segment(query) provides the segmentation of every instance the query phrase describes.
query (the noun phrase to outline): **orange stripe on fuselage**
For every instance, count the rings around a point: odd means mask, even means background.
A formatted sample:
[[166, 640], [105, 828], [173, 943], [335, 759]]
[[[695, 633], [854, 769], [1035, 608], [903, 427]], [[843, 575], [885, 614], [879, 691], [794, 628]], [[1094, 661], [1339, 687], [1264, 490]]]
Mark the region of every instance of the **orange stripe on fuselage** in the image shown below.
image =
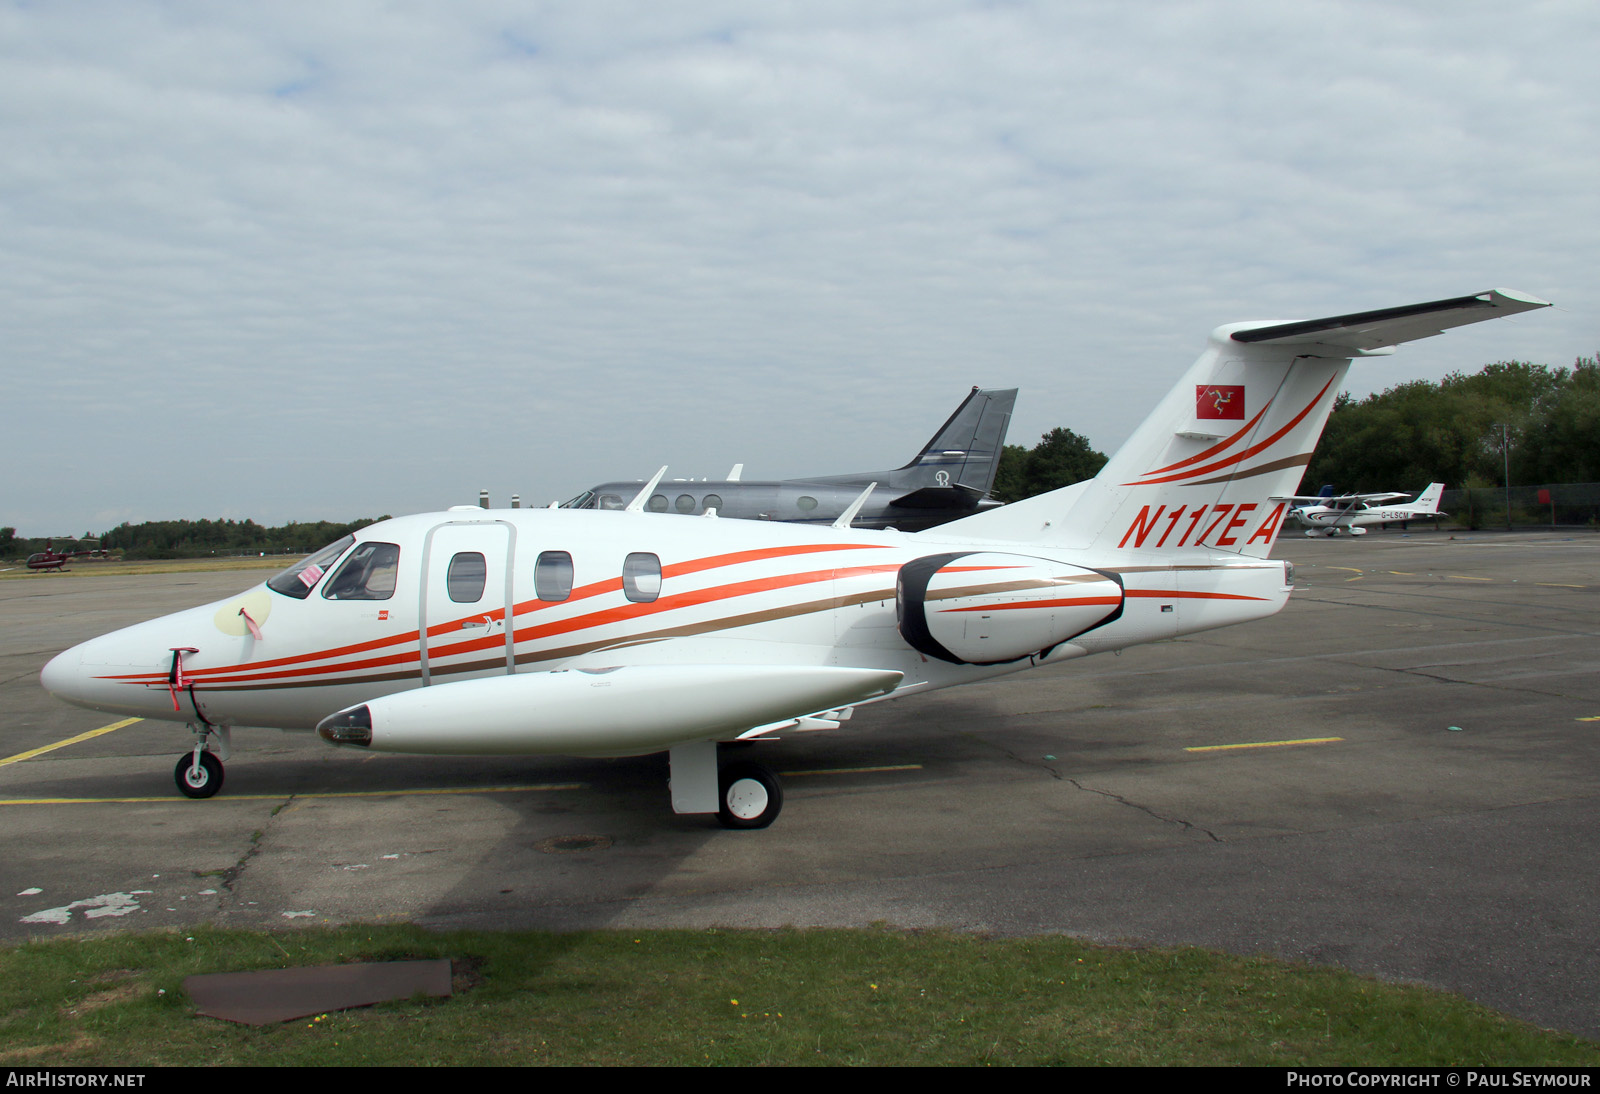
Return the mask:
[[1196, 591], [1162, 590], [1127, 590], [1124, 594], [1128, 597], [1157, 598], [1165, 597], [1201, 599], [1256, 600], [1263, 600], [1267, 598], [1246, 595]]
[[[420, 662], [420, 649], [414, 648], [379, 657], [320, 665], [308, 664], [419, 640], [419, 630], [319, 652], [244, 665], [225, 666], [189, 671], [188, 678], [205, 683], [269, 682], [324, 673], [363, 670]], [[514, 641], [585, 629], [627, 618], [824, 579], [832, 575], [851, 576], [897, 568], [895, 564], [785, 575], [663, 597], [651, 603], [634, 604], [598, 611], [542, 627], [517, 629]], [[837, 543], [739, 551], [663, 566], [663, 579], [782, 557], [832, 551], [883, 548], [890, 545]], [[515, 617], [622, 590], [620, 576], [578, 587], [566, 601], [529, 600], [516, 606]], [[478, 637], [437, 650], [430, 649], [430, 658], [442, 658], [505, 645], [504, 633]], [[503, 619], [503, 608], [487, 612], [476, 612], [427, 628], [430, 638], [458, 629], [462, 619]], [[168, 678], [164, 672], [101, 677], [133, 683], [161, 683]]]
[[632, 603], [598, 611], [582, 617], [517, 630], [515, 639], [519, 643], [601, 626], [627, 619], [638, 618], [684, 608], [700, 606], [747, 595], [830, 580], [836, 577], [852, 577], [898, 569], [898, 563], [822, 570], [796, 574], [786, 574], [665, 596], [648, 603]]

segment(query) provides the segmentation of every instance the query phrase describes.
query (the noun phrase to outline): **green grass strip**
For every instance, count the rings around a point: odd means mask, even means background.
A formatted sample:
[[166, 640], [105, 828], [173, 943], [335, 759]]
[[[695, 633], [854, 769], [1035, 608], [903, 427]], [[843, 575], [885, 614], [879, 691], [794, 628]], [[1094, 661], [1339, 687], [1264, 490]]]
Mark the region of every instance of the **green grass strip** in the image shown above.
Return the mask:
[[[491, 932], [434, 933], [407, 926], [352, 927], [271, 933], [213, 930], [33, 942], [0, 950], [0, 1065], [460, 1065], [464, 1064], [973, 1065], [1600, 1065], [1600, 1045], [1527, 1025], [1442, 992], [1369, 980], [1341, 970], [1185, 949], [1108, 948], [1057, 936], [1002, 939], [945, 933], [878, 930]], [[351, 961], [453, 958], [458, 991], [450, 999], [404, 1001], [256, 1029], [197, 1016], [179, 986], [186, 975]]]

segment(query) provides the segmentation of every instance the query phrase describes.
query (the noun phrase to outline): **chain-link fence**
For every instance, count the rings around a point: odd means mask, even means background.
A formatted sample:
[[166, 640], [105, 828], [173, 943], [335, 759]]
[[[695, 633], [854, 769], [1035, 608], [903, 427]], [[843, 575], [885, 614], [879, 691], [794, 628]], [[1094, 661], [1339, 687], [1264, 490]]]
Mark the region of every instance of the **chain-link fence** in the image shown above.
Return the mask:
[[1569, 483], [1503, 487], [1489, 487], [1448, 489], [1443, 492], [1440, 510], [1449, 515], [1441, 520], [1441, 525], [1452, 524], [1469, 528], [1504, 528], [1508, 526], [1508, 496], [1509, 500], [1509, 525], [1513, 527], [1582, 527], [1600, 529], [1600, 483]]

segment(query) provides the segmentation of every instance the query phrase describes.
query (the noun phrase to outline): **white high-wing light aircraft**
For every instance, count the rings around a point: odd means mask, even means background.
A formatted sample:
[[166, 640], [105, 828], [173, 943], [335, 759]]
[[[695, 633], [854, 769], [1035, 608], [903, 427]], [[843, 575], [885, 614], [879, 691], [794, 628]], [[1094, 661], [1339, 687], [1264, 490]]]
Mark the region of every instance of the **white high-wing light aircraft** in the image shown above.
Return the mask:
[[1431, 483], [1412, 503], [1384, 507], [1382, 503], [1406, 497], [1403, 493], [1394, 492], [1337, 496], [1294, 496], [1270, 499], [1292, 505], [1288, 516], [1304, 525], [1307, 537], [1334, 536], [1343, 530], [1354, 536], [1366, 535], [1368, 525], [1436, 518], [1440, 515], [1438, 509], [1445, 483]]
[[1206, 351], [1096, 478], [920, 533], [851, 530], [848, 512], [831, 528], [642, 512], [643, 495], [627, 510], [464, 510], [388, 519], [341, 540], [248, 592], [83, 642], [44, 667], [41, 683], [60, 698], [97, 710], [188, 723], [195, 740], [174, 773], [182, 792], [196, 798], [217, 792], [232, 726], [314, 729], [329, 743], [358, 750], [443, 754], [670, 755], [672, 805], [680, 813], [717, 813], [729, 827], [765, 827], [778, 814], [783, 796], [775, 775], [756, 762], [719, 763], [719, 742], [769, 739], [779, 732], [833, 728], [855, 706], [1269, 616], [1284, 606], [1293, 584], [1288, 564], [1267, 558], [1287, 510], [1280, 497], [1296, 488], [1352, 358], [1392, 352], [1392, 346], [1453, 327], [1548, 305], [1516, 291], [1493, 290], [1472, 296], [1306, 322], [1242, 322], [1217, 328]]

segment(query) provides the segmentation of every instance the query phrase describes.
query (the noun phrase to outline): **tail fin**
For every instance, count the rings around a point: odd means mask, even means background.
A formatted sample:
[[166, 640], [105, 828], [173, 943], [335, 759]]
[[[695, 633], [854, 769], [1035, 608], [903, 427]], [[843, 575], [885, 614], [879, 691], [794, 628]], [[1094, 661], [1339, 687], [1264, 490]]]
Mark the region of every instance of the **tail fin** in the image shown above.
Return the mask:
[[916, 458], [899, 471], [914, 473], [909, 477], [897, 477], [896, 486], [960, 487], [982, 498], [992, 487], [1018, 389], [982, 390], [975, 388], [926, 445]]
[[1437, 513], [1443, 491], [1446, 485], [1442, 483], [1431, 483], [1416, 499], [1409, 508], [1418, 513]]
[[1311, 321], [1235, 323], [1214, 330], [1207, 350], [1094, 479], [948, 524], [932, 534], [1076, 547], [1167, 550], [1198, 546], [1264, 558], [1270, 551], [1286, 512], [1286, 503], [1270, 499], [1294, 495], [1353, 357], [1388, 354], [1397, 343], [1434, 335], [1456, 326], [1547, 306], [1546, 302], [1510, 290], [1492, 290], [1472, 296]]

